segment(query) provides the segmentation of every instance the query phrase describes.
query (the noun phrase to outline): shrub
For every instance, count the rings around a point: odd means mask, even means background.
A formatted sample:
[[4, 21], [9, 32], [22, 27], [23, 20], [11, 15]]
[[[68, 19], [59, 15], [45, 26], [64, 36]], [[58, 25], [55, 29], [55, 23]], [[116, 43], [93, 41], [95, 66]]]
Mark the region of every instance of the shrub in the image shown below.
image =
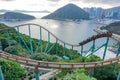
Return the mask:
[[95, 68], [94, 73], [94, 75], [93, 76], [97, 78], [99, 80], [116, 80], [117, 78], [117, 76], [120, 70], [120, 64], [114, 64], [112, 65], [108, 65], [103, 67], [97, 68]]
[[7, 47], [8, 47], [7, 39], [4, 38], [0, 40], [1, 41], [2, 49], [3, 50]]
[[63, 77], [57, 79], [59, 80], [97, 80], [95, 78], [91, 78], [89, 77], [85, 74], [86, 72], [86, 70], [82, 69], [77, 69], [75, 70], [72, 71], [74, 72], [68, 73]]
[[20, 66], [21, 65], [15, 62], [10, 61], [2, 59], [0, 59], [0, 65], [2, 69], [5, 80], [20, 80], [20, 79], [23, 74], [25, 70], [24, 68]]
[[13, 54], [18, 54], [18, 53], [15, 47], [14, 46], [10, 46], [4, 49], [6, 50], [3, 51]]
[[91, 56], [85, 59], [87, 60], [84, 61], [89, 62], [93, 62], [102, 61], [102, 59], [99, 59], [101, 58], [94, 55], [93, 55]]
[[31, 58], [36, 60], [49, 61], [55, 61], [55, 62], [60, 60], [61, 58], [58, 57], [58, 56], [46, 54], [47, 53], [40, 53], [36, 54], [31, 55], [30, 59]]

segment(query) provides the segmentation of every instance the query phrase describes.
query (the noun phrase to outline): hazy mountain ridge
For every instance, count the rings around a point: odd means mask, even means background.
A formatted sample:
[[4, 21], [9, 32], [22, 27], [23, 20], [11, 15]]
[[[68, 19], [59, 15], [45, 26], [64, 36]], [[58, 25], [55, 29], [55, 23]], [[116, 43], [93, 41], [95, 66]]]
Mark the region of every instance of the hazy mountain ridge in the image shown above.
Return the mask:
[[33, 16], [21, 13], [13, 12], [7, 12], [5, 13], [0, 15], [0, 20], [28, 20], [35, 19], [35, 17]]
[[1, 8], [0, 13], [11, 12], [18, 12], [22, 13], [20, 12], [29, 13], [49, 13], [51, 12], [46, 10], [40, 11], [34, 11], [22, 10], [8, 10], [2, 9]]
[[89, 14], [79, 7], [73, 4], [69, 4], [60, 8], [54, 12], [46, 16], [42, 17], [44, 19], [69, 19], [76, 20], [85, 19], [89, 19]]

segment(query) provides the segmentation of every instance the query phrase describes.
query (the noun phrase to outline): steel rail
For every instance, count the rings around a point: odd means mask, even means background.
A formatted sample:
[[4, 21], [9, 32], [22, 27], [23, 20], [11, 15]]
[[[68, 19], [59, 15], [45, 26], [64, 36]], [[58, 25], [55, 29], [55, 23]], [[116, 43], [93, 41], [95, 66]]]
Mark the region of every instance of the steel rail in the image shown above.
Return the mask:
[[106, 66], [112, 64], [119, 63], [120, 61], [120, 57], [115, 58], [103, 61], [96, 62], [92, 62], [78, 63], [66, 63], [56, 62], [52, 62], [40, 61], [27, 58], [14, 55], [4, 52], [0, 54], [0, 58], [3, 58], [4, 59], [13, 61], [18, 62], [18, 63], [27, 65], [32, 66], [37, 66], [47, 68], [53, 68], [58, 69], [67, 68], [71, 69], [76, 68], [92, 68]]

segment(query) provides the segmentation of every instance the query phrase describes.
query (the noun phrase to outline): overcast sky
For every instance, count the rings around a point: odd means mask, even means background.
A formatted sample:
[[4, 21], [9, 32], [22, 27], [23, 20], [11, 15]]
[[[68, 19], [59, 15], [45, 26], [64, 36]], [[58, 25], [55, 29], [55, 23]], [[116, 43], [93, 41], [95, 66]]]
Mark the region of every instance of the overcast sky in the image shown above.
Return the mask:
[[85, 7], [95, 7], [110, 8], [116, 6], [120, 6], [120, 0], [0, 0], [0, 9], [14, 10], [16, 9], [21, 10], [25, 10], [38, 11], [47, 10], [52, 12], [57, 9], [67, 4], [71, 3], [75, 4], [80, 7], [82, 8]]

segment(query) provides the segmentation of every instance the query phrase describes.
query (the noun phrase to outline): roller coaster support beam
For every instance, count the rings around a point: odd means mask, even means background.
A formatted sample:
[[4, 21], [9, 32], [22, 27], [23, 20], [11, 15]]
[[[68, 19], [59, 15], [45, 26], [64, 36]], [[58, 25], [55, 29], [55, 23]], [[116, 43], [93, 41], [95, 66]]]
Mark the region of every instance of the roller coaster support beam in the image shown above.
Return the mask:
[[83, 53], [83, 44], [81, 47], [81, 53], [80, 51], [82, 57]]
[[40, 26], [40, 48], [42, 54], [42, 28]]
[[120, 80], [120, 71], [117, 78], [117, 80]]
[[56, 55], [58, 55], [58, 39], [56, 39]]
[[91, 79], [94, 73], [94, 68], [90, 68], [89, 73], [88, 71], [89, 75], [88, 75]]
[[17, 27], [18, 37], [18, 39], [21, 46], [21, 44], [20, 33], [19, 27]]
[[35, 76], [36, 80], [40, 80], [39, 76], [40, 78], [38, 66], [36, 66], [34, 72], [35, 72]]
[[95, 47], [95, 40], [93, 40], [92, 52], [94, 51]]
[[7, 38], [8, 46], [10, 46], [10, 39], [8, 31], [6, 33]]
[[120, 53], [120, 42], [118, 45], [118, 49], [116, 53], [116, 57], [118, 57]]
[[1, 65], [0, 67], [0, 80], [4, 80], [3, 73], [2, 72]]
[[31, 33], [30, 24], [28, 27], [29, 32], [30, 42], [31, 53], [33, 54], [33, 49], [32, 42]]
[[103, 61], [105, 58], [106, 53], [107, 49], [109, 40], [109, 37], [107, 37], [107, 42], [106, 40], [105, 48], [103, 56]]

